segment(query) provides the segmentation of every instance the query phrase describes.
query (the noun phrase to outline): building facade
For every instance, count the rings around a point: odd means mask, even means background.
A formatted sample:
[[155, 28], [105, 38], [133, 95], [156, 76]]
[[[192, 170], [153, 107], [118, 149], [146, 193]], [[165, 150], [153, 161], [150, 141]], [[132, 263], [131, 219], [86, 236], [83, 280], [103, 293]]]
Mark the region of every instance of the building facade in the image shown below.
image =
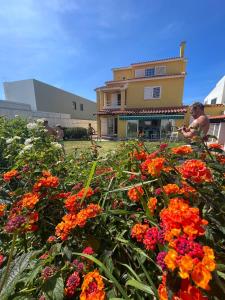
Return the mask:
[[32, 111], [38, 111], [58, 113], [65, 114], [70, 114], [73, 119], [91, 120], [95, 120], [96, 118], [94, 114], [96, 113], [96, 103], [87, 99], [55, 87], [34, 79], [30, 79], [26, 80], [22, 80], [11, 82], [5, 82], [3, 83], [6, 101], [15, 102], [27, 104], [31, 106]]
[[212, 90], [206, 97], [204, 100], [204, 104], [225, 104], [225, 76], [223, 76]]
[[186, 72], [186, 61], [184, 54], [185, 43], [183, 41], [180, 46], [180, 56], [176, 57], [144, 62], [134, 63], [127, 67], [113, 68], [113, 80], [105, 82], [105, 86], [96, 88], [97, 100], [97, 119], [98, 135], [103, 136], [112, 137], [121, 139], [137, 137], [141, 131], [147, 139], [160, 139], [167, 131], [171, 131], [173, 126], [178, 126], [184, 122], [184, 116], [188, 108], [182, 105], [184, 87], [184, 83]]

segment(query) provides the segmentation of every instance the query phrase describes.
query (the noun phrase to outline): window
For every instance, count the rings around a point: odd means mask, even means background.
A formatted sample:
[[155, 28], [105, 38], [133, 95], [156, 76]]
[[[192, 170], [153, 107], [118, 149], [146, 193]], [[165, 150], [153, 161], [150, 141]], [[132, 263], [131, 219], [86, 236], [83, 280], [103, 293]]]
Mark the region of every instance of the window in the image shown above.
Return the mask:
[[217, 98], [215, 98], [211, 100], [211, 104], [216, 104]]
[[117, 105], [120, 106], [121, 106], [121, 94], [119, 94], [121, 93], [117, 94]]
[[74, 108], [75, 111], [76, 109], [76, 102], [74, 101], [72, 101]]
[[166, 67], [164, 66], [159, 66], [155, 68], [155, 75], [165, 75], [166, 73]]
[[147, 68], [149, 69], [145, 69], [145, 75], [146, 77], [150, 77], [155, 76], [155, 68]]
[[159, 87], [145, 87], [144, 90], [144, 100], [157, 99], [159, 99], [161, 96], [161, 88]]
[[127, 78], [124, 76], [122, 76], [122, 80], [125, 80]]
[[111, 100], [107, 95], [106, 102], [106, 106], [111, 106]]
[[153, 89], [153, 98], [160, 98], [160, 87], [156, 87], [154, 88]]
[[80, 111], [83, 111], [84, 109], [84, 108], [83, 104], [80, 104]]

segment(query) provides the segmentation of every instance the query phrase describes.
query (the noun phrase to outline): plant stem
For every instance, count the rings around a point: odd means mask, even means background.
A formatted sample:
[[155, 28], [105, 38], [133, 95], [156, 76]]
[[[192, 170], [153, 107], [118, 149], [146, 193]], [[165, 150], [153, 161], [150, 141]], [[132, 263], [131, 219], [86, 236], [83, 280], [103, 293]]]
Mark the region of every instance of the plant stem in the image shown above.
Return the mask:
[[8, 259], [6, 268], [4, 276], [0, 286], [0, 294], [2, 290], [7, 279], [9, 271], [10, 266], [12, 259], [15, 246], [17, 236], [17, 232], [13, 234], [13, 238], [10, 251]]

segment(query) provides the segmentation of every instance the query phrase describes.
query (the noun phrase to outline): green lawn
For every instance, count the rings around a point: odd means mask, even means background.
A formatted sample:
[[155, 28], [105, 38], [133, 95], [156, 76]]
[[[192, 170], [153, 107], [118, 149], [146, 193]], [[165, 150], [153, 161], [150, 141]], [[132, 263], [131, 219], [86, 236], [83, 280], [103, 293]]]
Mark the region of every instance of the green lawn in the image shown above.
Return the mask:
[[[65, 150], [67, 154], [72, 154], [75, 150], [80, 151], [86, 150], [91, 147], [91, 142], [89, 141], [66, 141], [65, 144]], [[102, 148], [99, 148], [100, 155], [101, 154], [106, 153], [106, 152], [114, 150], [121, 144], [124, 142], [118, 141], [98, 141], [97, 144]], [[153, 148], [153, 151], [156, 145], [159, 145], [159, 142], [145, 142], [146, 146], [149, 148]], [[177, 143], [171, 143], [170, 145], [174, 146], [180, 144], [178, 145], [182, 144], [179, 142]]]

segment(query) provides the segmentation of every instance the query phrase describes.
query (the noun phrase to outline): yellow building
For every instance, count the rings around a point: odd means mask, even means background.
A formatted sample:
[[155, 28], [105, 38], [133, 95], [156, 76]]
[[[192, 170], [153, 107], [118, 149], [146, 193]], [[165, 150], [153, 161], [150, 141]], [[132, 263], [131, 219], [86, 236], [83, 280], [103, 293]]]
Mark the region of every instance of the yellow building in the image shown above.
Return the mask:
[[127, 67], [113, 68], [113, 80], [105, 82], [105, 86], [96, 88], [97, 98], [97, 119], [98, 135], [107, 137], [128, 138], [132, 138], [137, 137], [138, 133], [142, 132], [146, 138], [153, 139], [158, 139], [171, 130], [173, 126], [183, 124], [184, 120], [184, 116], [187, 111], [187, 107], [182, 105], [183, 92], [184, 88], [184, 81], [186, 73], [186, 60], [184, 56], [185, 41], [180, 44], [180, 55], [176, 57], [144, 62], [134, 63]]

